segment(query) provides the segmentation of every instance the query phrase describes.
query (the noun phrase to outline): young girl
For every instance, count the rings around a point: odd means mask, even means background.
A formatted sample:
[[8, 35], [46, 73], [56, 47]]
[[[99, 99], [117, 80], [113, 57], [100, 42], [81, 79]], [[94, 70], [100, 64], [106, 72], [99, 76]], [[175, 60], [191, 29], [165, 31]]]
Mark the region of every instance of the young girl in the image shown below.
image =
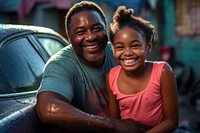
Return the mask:
[[173, 131], [177, 128], [178, 124], [178, 98], [177, 93], [176, 80], [171, 68], [167, 62], [156, 61], [152, 62], [146, 60], [146, 56], [152, 49], [152, 45], [154, 38], [154, 26], [148, 22], [141, 18], [137, 17], [133, 15], [134, 13], [133, 9], [127, 9], [123, 6], [120, 6], [115, 13], [113, 18], [113, 22], [110, 26], [110, 39], [113, 49], [115, 59], [119, 65], [111, 69], [107, 76], [107, 89], [109, 96], [109, 102], [110, 116], [114, 118], [118, 118], [125, 119], [131, 118], [140, 123], [145, 124], [152, 127], [147, 133], [168, 133]]

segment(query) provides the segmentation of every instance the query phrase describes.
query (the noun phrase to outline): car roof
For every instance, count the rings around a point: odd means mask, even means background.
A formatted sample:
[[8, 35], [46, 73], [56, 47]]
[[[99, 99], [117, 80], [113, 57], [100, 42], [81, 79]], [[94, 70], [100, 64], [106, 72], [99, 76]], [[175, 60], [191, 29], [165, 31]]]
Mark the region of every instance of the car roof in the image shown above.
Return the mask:
[[4, 39], [4, 38], [17, 33], [40, 33], [55, 34], [59, 36], [61, 36], [58, 33], [51, 29], [46, 27], [37, 26], [29, 25], [25, 25], [9, 24], [0, 24], [0, 41]]

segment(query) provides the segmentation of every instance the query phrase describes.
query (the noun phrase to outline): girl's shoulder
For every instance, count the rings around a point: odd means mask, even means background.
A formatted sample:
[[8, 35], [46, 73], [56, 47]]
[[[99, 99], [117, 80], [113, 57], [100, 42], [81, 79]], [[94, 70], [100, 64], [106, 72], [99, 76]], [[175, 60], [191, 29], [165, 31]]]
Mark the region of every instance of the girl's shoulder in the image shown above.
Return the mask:
[[152, 65], [154, 67], [160, 67], [169, 66], [168, 62], [164, 61], [147, 61], [145, 62], [151, 66]]
[[112, 68], [111, 68], [109, 73], [112, 74], [116, 73], [121, 70], [122, 67], [119, 65], [116, 66]]
[[151, 67], [153, 73], [156, 73], [161, 72], [162, 74], [162, 71], [169, 70], [171, 70], [171, 66], [167, 63], [169, 62], [163, 61], [146, 61], [146, 63], [147, 63], [149, 67]]
[[153, 65], [153, 69], [156, 71], [161, 70], [163, 72], [164, 71], [168, 71], [173, 72], [173, 70], [169, 63], [165, 61], [149, 61], [147, 62]]
[[168, 64], [168, 62], [164, 61], [146, 61], [148, 60], [144, 61], [150, 64], [154, 64], [158, 65], [161, 64], [159, 65], [164, 64]]

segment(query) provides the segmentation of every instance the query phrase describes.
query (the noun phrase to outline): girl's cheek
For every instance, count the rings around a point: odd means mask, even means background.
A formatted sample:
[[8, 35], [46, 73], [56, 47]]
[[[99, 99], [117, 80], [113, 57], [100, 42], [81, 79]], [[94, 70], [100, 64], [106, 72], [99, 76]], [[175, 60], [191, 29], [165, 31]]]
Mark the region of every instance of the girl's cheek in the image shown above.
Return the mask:
[[142, 49], [138, 51], [139, 53], [144, 54], [146, 53], [146, 50]]
[[141, 53], [144, 53], [146, 51], [144, 50], [140, 50]]

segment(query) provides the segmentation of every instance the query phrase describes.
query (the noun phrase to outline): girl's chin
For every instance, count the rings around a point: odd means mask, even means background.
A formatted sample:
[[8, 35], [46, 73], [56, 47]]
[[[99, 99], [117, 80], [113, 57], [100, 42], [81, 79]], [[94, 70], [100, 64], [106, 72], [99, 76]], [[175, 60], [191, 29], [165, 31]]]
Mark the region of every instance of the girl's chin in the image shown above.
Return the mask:
[[123, 67], [124, 70], [128, 72], [129, 71], [134, 71], [134, 68], [130, 67]]

